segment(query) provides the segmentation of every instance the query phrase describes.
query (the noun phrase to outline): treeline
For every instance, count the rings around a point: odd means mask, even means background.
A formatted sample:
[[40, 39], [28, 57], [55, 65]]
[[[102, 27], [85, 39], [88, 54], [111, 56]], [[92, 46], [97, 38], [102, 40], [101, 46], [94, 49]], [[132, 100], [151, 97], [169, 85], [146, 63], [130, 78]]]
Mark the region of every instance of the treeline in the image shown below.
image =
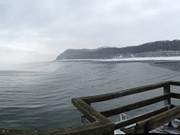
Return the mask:
[[147, 43], [137, 46], [133, 46], [120, 48], [112, 47], [103, 48], [93, 49], [69, 49], [64, 52], [57, 57], [57, 60], [64, 59], [101, 59], [114, 58], [119, 56], [126, 57], [127, 57], [133, 54], [143, 53], [147, 52], [162, 51], [180, 51], [180, 40], [174, 40], [172, 41], [159, 41]]

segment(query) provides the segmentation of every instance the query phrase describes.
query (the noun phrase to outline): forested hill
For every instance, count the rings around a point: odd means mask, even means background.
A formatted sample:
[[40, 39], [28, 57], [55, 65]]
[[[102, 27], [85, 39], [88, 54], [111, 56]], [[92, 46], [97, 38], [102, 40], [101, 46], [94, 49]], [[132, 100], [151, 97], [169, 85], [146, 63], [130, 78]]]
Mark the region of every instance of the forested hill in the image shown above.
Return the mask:
[[68, 59], [108, 59], [112, 58], [129, 57], [149, 57], [154, 56], [152, 57], [165, 56], [180, 56], [180, 40], [174, 40], [172, 41], [161, 41], [151, 42], [136, 46], [125, 47], [121, 48], [113, 47], [100, 48], [96, 49], [69, 49], [65, 51], [57, 57], [57, 60]]

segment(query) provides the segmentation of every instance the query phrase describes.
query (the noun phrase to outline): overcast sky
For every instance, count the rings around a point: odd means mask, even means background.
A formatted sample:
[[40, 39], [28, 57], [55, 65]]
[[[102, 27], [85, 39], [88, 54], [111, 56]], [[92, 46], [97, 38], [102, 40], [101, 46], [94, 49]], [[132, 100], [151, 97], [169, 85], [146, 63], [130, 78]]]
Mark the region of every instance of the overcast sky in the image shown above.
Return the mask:
[[30, 61], [53, 60], [61, 52], [68, 48], [96, 48], [102, 46], [114, 46], [121, 47], [140, 44], [146, 42], [160, 40], [168, 40], [179, 39], [180, 35], [180, 0], [0, 0], [0, 62], [13, 62]]

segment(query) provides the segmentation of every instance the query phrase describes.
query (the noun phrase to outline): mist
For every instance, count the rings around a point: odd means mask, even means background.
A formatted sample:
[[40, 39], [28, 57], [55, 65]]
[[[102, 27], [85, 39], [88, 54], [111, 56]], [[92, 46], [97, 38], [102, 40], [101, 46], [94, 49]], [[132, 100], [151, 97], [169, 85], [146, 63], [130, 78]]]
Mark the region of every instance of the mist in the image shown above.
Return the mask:
[[180, 14], [179, 0], [170, 1], [168, 0], [112, 0], [113, 1], [105, 0], [95, 0], [89, 1], [77, 0], [76, 2], [73, 0], [51, 0], [53, 1], [45, 0], [33, 0], [29, 1], [19, 0], [2, 0], [0, 3], [0, 64], [14, 64], [47, 61], [53, 61], [60, 53], [69, 48], [97, 48], [103, 46], [123, 47], [126, 46], [138, 45], [147, 42], [161, 40], [169, 40], [178, 39], [180, 36], [180, 29], [176, 27], [180, 24], [179, 12]]

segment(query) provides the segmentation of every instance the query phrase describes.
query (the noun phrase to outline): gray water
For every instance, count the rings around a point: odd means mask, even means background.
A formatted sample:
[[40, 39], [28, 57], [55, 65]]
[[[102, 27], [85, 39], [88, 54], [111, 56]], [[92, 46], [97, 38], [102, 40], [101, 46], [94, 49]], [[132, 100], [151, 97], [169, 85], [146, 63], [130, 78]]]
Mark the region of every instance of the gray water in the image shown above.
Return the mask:
[[[48, 62], [44, 63], [28, 64], [15, 69], [0, 69], [0, 127], [13, 128], [47, 129], [54, 128], [58, 128], [76, 126], [80, 125], [80, 113], [71, 105], [71, 98], [82, 96], [87, 96], [122, 90], [126, 88], [130, 88], [147, 84], [149, 84], [167, 80], [180, 80], [180, 66], [179, 62], [160, 62], [142, 63], [138, 62], [130, 63], [115, 63], [107, 62], [109, 63], [75, 62]], [[139, 95], [138, 97], [132, 96], [125, 98], [121, 102], [119, 101], [105, 102], [101, 104], [93, 105], [99, 110], [104, 110], [111, 107], [111, 108], [141, 99], [153, 94], [148, 93], [148, 95]], [[139, 112], [137, 110], [134, 114]]]

